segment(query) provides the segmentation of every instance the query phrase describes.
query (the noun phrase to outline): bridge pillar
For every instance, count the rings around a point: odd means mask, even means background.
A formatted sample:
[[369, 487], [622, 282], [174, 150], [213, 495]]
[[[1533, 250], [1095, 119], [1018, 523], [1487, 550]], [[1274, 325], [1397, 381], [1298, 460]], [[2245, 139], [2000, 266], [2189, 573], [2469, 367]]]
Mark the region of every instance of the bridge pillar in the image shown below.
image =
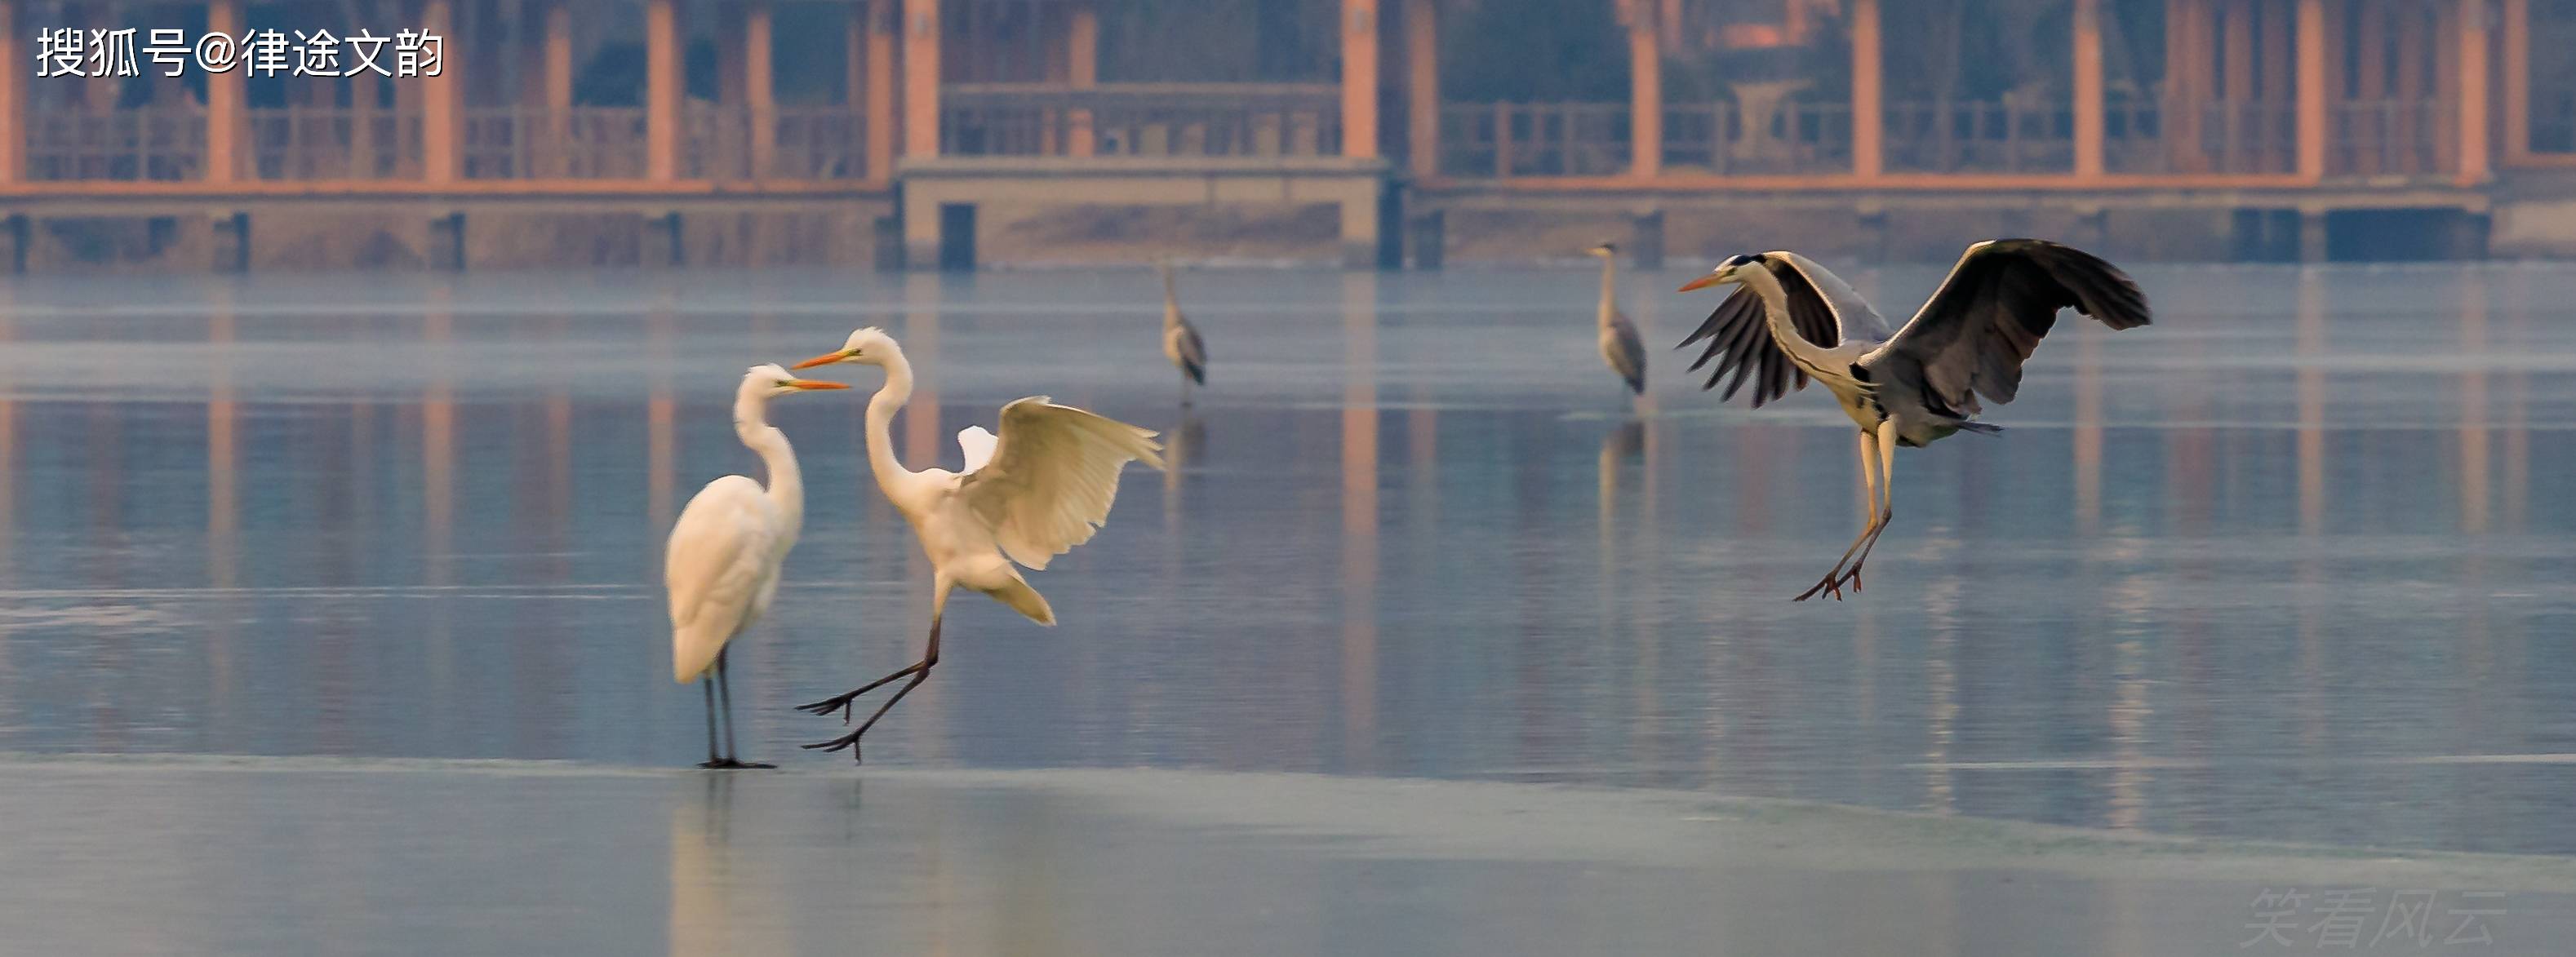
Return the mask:
[[[1341, 0], [1342, 67], [1342, 95], [1341, 116], [1343, 156], [1358, 159], [1376, 158], [1379, 154], [1378, 131], [1379, 62], [1380, 58], [1377, 0]], [[1351, 239], [1352, 213], [1345, 209], [1344, 236], [1346, 243]], [[1374, 223], [1374, 210], [1367, 217]], [[1373, 240], [1375, 229], [1369, 229]]]
[[1340, 204], [1341, 234], [1344, 268], [1356, 270], [1381, 268], [1382, 198], [1377, 194], [1383, 191], [1383, 186], [1368, 191], [1368, 195], [1354, 195], [1344, 198]]
[[[242, 128], [245, 66], [206, 74], [206, 132], [203, 180], [212, 183], [230, 183], [237, 176], [238, 138]], [[242, 0], [212, 0], [207, 9], [207, 31], [240, 36], [244, 33]]]
[[903, 0], [903, 54], [905, 103], [903, 115], [905, 133], [903, 154], [908, 158], [930, 158], [940, 154], [940, 0]]
[[645, 19], [647, 58], [646, 98], [646, 175], [649, 180], [665, 182], [677, 179], [681, 144], [680, 113], [683, 96], [683, 57], [678, 31], [676, 0], [647, 0]]
[[242, 210], [215, 217], [212, 232], [214, 241], [209, 244], [212, 255], [210, 266], [213, 271], [225, 273], [248, 273], [252, 262], [252, 226], [250, 214]]
[[1862, 178], [1877, 177], [1883, 173], [1883, 67], [1881, 51], [1881, 24], [1879, 0], [1852, 0], [1849, 28], [1853, 69], [1850, 97], [1852, 126], [1853, 174]]
[[1664, 268], [1665, 252], [1665, 213], [1660, 208], [1639, 213], [1632, 218], [1630, 251], [1632, 268], [1641, 271], [1659, 271]]
[[1428, 271], [1437, 271], [1443, 268], [1445, 255], [1445, 214], [1439, 210], [1431, 210], [1411, 218], [1409, 238], [1414, 269]]
[[[14, 184], [22, 177], [25, 118], [23, 82], [18, 66], [28, 61], [22, 54], [23, 44], [14, 0], [0, 0], [0, 64], [8, 67], [0, 70], [0, 130], [10, 131], [0, 137], [0, 185]], [[13, 245], [13, 249], [21, 247], [21, 243]]]

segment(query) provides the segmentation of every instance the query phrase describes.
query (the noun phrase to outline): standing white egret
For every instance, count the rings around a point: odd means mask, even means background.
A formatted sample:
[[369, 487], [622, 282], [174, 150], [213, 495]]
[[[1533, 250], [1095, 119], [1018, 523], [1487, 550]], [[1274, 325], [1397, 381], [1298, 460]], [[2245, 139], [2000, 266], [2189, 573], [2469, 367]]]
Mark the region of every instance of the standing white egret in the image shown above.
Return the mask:
[[1182, 406], [1190, 405], [1190, 390], [1193, 383], [1203, 387], [1207, 355], [1203, 341], [1198, 331], [1183, 315], [1177, 303], [1173, 271], [1168, 261], [1159, 260], [1155, 263], [1165, 290], [1165, 311], [1162, 336], [1164, 352], [1182, 376]]
[[1646, 362], [1645, 351], [1635, 326], [1617, 307], [1615, 293], [1615, 266], [1617, 249], [1613, 243], [1604, 241], [1586, 252], [1603, 260], [1597, 319], [1601, 353], [1610, 369], [1623, 380], [1632, 393], [1641, 395], [1645, 386]]
[[1811, 376], [1826, 385], [1860, 429], [1860, 458], [1871, 507], [1864, 530], [1823, 579], [1796, 600], [1828, 590], [1839, 600], [1844, 581], [1860, 591], [1860, 568], [1892, 516], [1892, 457], [1896, 446], [1919, 447], [1963, 430], [1995, 434], [2002, 429], [1970, 420], [1980, 411], [1977, 396], [2008, 404], [2017, 393], [2022, 366], [2062, 309], [2072, 307], [2117, 331], [2150, 323], [2146, 297], [2122, 270], [2082, 250], [2038, 239], [2000, 239], [1972, 244], [1921, 310], [1896, 332], [1842, 280], [1804, 256], [1785, 251], [1733, 256], [1679, 290], [1687, 292], [1723, 282], [1741, 284], [1681, 346], [1706, 340], [1710, 344], [1690, 369], [1718, 362], [1705, 388], [1734, 373], [1720, 399], [1729, 399], [1752, 376], [1754, 407], [1803, 387]]
[[896, 414], [908, 402], [913, 384], [912, 369], [896, 341], [876, 327], [853, 332], [842, 349], [798, 363], [797, 370], [839, 362], [883, 367], [886, 381], [867, 406], [865, 453], [882, 492], [913, 528], [934, 571], [933, 615], [922, 660], [842, 695], [799, 707], [818, 716], [841, 710], [846, 724], [857, 697], [900, 678], [910, 678], [858, 728], [837, 739], [804, 746], [827, 751], [849, 748], [857, 758], [859, 738], [920, 682], [938, 662], [944, 607], [953, 589], [962, 586], [985, 594], [1043, 626], [1056, 621], [1048, 602], [1024, 580], [1013, 563], [1042, 571], [1051, 559], [1090, 539], [1112, 508], [1121, 469], [1131, 459], [1164, 469], [1154, 432], [1036, 397], [1017, 399], [1001, 409], [998, 436], [973, 426], [958, 434], [965, 454], [965, 471], [908, 470], [895, 457], [890, 429]]
[[[701, 768], [772, 767], [741, 762], [735, 749], [726, 661], [728, 643], [759, 620], [774, 600], [781, 565], [798, 537], [803, 509], [803, 492], [797, 460], [785, 435], [766, 421], [767, 406], [774, 397], [807, 390], [848, 388], [845, 384], [797, 379], [775, 363], [749, 368], [739, 385], [732, 413], [739, 440], [762, 459], [769, 477], [768, 488], [744, 475], [728, 475], [710, 482], [685, 505], [667, 542], [665, 571], [672, 634], [675, 681], [700, 681], [706, 694], [709, 758]], [[725, 718], [723, 754], [717, 754], [717, 694], [722, 693]]]

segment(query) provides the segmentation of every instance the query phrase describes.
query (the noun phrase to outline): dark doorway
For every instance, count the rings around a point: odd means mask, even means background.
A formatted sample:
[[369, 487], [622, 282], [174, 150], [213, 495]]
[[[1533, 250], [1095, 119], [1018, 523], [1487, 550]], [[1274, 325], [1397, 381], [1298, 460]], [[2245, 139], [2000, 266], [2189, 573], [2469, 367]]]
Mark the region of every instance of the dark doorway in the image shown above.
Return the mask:
[[939, 268], [943, 271], [973, 271], [976, 267], [975, 229], [976, 225], [976, 208], [973, 204], [947, 203], [940, 205]]

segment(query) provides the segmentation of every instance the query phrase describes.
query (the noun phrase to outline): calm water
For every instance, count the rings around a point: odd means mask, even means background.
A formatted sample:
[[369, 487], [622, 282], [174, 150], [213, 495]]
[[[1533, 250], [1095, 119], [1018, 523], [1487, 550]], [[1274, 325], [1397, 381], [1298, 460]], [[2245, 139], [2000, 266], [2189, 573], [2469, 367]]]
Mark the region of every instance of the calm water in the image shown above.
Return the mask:
[[[1634, 418], [1592, 348], [1589, 271], [1366, 276], [1302, 272], [1189, 273], [1181, 291], [1215, 353], [1209, 392], [1186, 414], [1156, 344], [1156, 285], [1144, 271], [887, 278], [863, 274], [19, 280], [0, 301], [0, 751], [547, 759], [678, 767], [702, 756], [699, 695], [671, 682], [658, 564], [663, 531], [698, 485], [758, 463], [734, 441], [726, 407], [742, 368], [830, 349], [856, 324], [881, 324], [905, 343], [924, 381], [896, 443], [913, 466], [957, 463], [953, 432], [1032, 392], [1169, 432], [1183, 465], [1170, 477], [1132, 471], [1108, 528], [1034, 579], [1065, 621], [1045, 631], [974, 595], [952, 606], [942, 668], [868, 739], [872, 767], [1151, 767], [1583, 783], [1791, 798], [2124, 830], [2452, 850], [2576, 853], [2576, 504], [2563, 495], [2576, 409], [2576, 270], [2507, 266], [2488, 269], [2144, 269], [2158, 324], [2125, 334], [2068, 321], [2035, 356], [2019, 401], [1988, 411], [2004, 437], [1963, 436], [1899, 456], [1896, 520], [1854, 601], [1791, 604], [1857, 530], [1862, 504], [1850, 426], [1817, 389], [1760, 412], [1717, 405], [1658, 351], [1649, 401]], [[796, 746], [841, 728], [788, 710], [909, 663], [927, 620], [927, 566], [856, 456], [864, 392], [784, 398], [774, 411], [805, 465], [809, 516], [774, 613], [733, 655], [746, 756], [837, 768]], [[1681, 271], [1631, 280], [1624, 299], [1654, 345], [1676, 343], [1716, 299], [1674, 295]], [[1856, 273], [1863, 291], [1909, 307], [1939, 279], [1929, 268]], [[874, 370], [833, 373], [873, 389]]]

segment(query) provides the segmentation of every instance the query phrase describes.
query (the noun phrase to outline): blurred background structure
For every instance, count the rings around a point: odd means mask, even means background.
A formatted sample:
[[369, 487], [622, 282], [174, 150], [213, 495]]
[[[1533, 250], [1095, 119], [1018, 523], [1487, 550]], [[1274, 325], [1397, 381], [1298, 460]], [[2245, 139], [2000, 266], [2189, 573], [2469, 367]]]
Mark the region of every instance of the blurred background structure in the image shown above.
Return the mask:
[[[493, 0], [0, 0], [0, 268], [368, 268], [798, 263], [967, 268], [980, 261], [1127, 261], [1167, 252], [1336, 259], [1357, 267], [1569, 255], [1610, 234], [1628, 237], [1650, 268], [1667, 248], [1701, 253], [1787, 246], [1866, 258], [1947, 259], [1965, 238], [2012, 231], [2062, 236], [2132, 259], [2297, 261], [2576, 255], [2576, 0]], [[434, 79], [214, 75], [35, 77], [38, 34], [60, 28], [436, 31], [446, 37], [444, 75]]]

